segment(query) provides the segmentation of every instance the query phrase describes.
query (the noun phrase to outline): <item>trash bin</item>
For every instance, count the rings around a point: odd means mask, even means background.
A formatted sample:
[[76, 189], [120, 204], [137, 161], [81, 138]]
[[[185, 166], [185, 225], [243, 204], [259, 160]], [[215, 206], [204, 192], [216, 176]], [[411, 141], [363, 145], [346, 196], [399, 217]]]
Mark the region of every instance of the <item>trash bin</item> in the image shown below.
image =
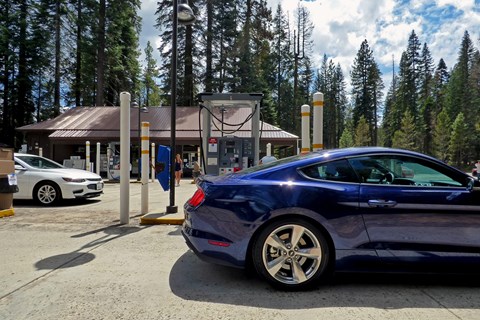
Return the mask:
[[12, 206], [13, 206], [13, 193], [18, 192], [17, 179], [16, 179], [13, 156], [14, 150], [10, 148], [1, 147], [0, 150], [0, 217], [8, 216], [14, 213]]

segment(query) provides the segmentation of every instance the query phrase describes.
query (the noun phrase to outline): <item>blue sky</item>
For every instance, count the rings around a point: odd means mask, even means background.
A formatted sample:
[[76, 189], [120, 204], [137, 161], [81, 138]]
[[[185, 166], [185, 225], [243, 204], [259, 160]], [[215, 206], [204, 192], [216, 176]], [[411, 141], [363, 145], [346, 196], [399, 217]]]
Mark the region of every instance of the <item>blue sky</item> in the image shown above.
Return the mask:
[[[308, 8], [315, 26], [312, 39], [314, 43], [313, 60], [315, 65], [319, 67], [324, 53], [336, 63], [340, 63], [348, 83], [350, 70], [356, 54], [363, 40], [367, 40], [382, 71], [386, 89], [388, 89], [392, 76], [392, 57], [394, 57], [397, 71], [400, 57], [402, 53], [406, 48], [409, 35], [414, 30], [423, 46], [424, 41], [428, 45], [436, 66], [440, 58], [444, 59], [449, 69], [454, 68], [463, 35], [467, 29], [476, 48], [480, 48], [480, 0], [308, 0], [300, 3]], [[157, 0], [142, 0], [142, 9], [140, 13], [143, 19], [143, 26], [140, 38], [142, 53], [149, 39], [156, 48], [159, 44], [158, 31], [154, 29], [154, 15]], [[266, 0], [274, 12], [276, 7], [280, 2], [285, 12], [293, 13], [301, 1], [293, 0]]]

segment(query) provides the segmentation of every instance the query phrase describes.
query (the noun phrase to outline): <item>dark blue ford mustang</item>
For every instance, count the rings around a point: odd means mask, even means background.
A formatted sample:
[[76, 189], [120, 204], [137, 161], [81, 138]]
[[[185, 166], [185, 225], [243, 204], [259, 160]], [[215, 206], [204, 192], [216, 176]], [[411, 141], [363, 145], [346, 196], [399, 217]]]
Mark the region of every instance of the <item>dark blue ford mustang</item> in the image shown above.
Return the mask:
[[199, 179], [197, 191], [185, 205], [185, 218], [183, 234], [189, 246], [199, 257], [210, 262], [243, 268], [251, 264], [261, 276], [276, 287], [289, 290], [301, 290], [317, 285], [328, 279], [332, 272], [358, 263], [359, 259], [377, 265], [384, 261], [397, 263], [435, 259], [442, 263], [450, 258], [480, 262], [480, 181], [431, 157], [409, 151], [375, 147], [329, 150], [291, 157], [223, 176], [205, 176]]

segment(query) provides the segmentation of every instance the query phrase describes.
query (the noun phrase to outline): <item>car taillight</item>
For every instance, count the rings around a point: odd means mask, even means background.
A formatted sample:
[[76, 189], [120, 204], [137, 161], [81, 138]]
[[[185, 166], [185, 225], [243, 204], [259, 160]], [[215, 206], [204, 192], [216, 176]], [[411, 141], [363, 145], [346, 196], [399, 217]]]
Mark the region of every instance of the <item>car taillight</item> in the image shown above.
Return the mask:
[[189, 199], [188, 204], [191, 206], [196, 207], [200, 205], [204, 200], [205, 199], [205, 195], [202, 189], [200, 188], [197, 189], [197, 190], [191, 198]]

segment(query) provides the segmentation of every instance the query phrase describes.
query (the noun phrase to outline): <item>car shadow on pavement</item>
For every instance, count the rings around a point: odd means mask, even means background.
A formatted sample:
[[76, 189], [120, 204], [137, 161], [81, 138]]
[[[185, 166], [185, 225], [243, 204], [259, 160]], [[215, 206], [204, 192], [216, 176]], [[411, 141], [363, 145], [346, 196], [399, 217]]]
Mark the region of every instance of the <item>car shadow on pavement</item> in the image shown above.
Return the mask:
[[104, 233], [103, 235], [85, 244], [77, 250], [67, 253], [52, 256], [41, 260], [34, 264], [37, 270], [53, 270], [65, 268], [70, 268], [82, 265], [90, 262], [95, 259], [95, 255], [91, 253], [91, 251], [109, 242], [117, 239], [140, 231], [152, 226], [126, 226], [122, 224], [116, 224], [97, 229], [73, 235], [72, 238], [80, 238], [99, 233]]
[[378, 274], [348, 273], [336, 274], [332, 282], [310, 291], [298, 292], [289, 292], [276, 290], [255, 275], [249, 274], [243, 270], [215, 265], [204, 262], [189, 251], [176, 262], [171, 271], [169, 281], [172, 292], [179, 297], [186, 300], [274, 309], [292, 309], [346, 307], [368, 307], [386, 309], [446, 307], [453, 308], [480, 309], [480, 282], [473, 283], [468, 277], [455, 275], [443, 275], [413, 276], [406, 274]]

